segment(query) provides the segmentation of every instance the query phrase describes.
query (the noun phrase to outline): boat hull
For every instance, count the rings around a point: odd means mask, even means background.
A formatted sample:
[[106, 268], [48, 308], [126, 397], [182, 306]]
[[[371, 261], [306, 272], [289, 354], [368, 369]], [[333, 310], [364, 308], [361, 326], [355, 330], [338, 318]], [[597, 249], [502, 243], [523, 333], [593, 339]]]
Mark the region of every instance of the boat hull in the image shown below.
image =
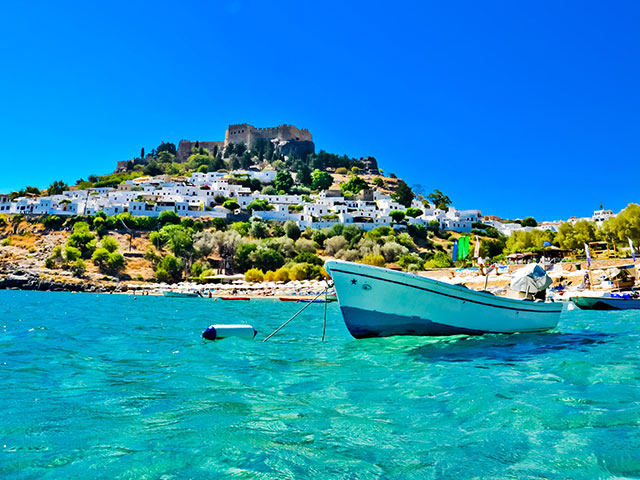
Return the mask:
[[499, 297], [483, 292], [479, 292], [414, 275], [366, 265], [330, 260], [324, 266], [334, 281], [339, 302], [347, 328], [355, 338], [380, 337], [398, 335], [441, 336], [445, 335], [532, 332], [549, 330], [556, 327], [562, 310], [562, 304], [524, 301]]
[[602, 311], [623, 310], [640, 309], [640, 299], [611, 298], [601, 297], [573, 297], [573, 301], [575, 305], [584, 310], [597, 310]]

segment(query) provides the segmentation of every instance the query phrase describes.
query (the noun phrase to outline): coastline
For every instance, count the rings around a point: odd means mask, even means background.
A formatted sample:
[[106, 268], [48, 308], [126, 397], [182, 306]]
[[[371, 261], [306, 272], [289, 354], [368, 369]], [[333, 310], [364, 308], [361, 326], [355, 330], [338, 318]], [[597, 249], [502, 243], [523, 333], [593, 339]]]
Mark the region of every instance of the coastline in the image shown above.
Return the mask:
[[[281, 282], [260, 282], [250, 283], [243, 280], [238, 280], [228, 284], [183, 282], [172, 284], [126, 280], [105, 276], [100, 279], [88, 276], [79, 277], [52, 275], [28, 269], [17, 269], [9, 273], [0, 273], [0, 290], [50, 291], [65, 292], [110, 293], [138, 295], [162, 296], [164, 291], [183, 292], [199, 292], [202, 298], [245, 297], [253, 299], [264, 298], [287, 298], [292, 300], [305, 299], [323, 293], [328, 284], [324, 281], [312, 280]], [[450, 283], [463, 285], [476, 290], [484, 288], [486, 277], [471, 269], [461, 269], [449, 268], [417, 272], [418, 275]], [[586, 265], [576, 268], [581, 262], [555, 264], [547, 270], [555, 285], [563, 284], [570, 290], [576, 289], [582, 281], [587, 270]], [[594, 281], [593, 290], [600, 291], [611, 289], [597, 279], [612, 265], [632, 264], [630, 259], [596, 261], [590, 270]], [[508, 285], [512, 272], [525, 265], [510, 265], [507, 273], [491, 273], [486, 284], [488, 290], [496, 292]], [[640, 262], [636, 262], [636, 268], [640, 267]]]

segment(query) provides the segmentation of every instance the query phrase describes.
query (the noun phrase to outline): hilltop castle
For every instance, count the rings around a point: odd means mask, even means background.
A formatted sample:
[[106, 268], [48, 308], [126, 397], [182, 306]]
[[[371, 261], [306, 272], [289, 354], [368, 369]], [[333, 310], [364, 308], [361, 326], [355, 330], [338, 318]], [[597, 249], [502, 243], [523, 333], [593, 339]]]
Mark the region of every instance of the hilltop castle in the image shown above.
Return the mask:
[[[300, 156], [315, 152], [315, 148], [311, 133], [306, 129], [300, 129], [292, 125], [283, 124], [276, 127], [264, 128], [257, 128], [248, 124], [233, 124], [226, 129], [224, 141], [198, 141], [199, 146], [206, 148], [210, 151], [225, 149], [228, 145], [243, 143], [248, 149], [252, 150], [261, 139], [272, 142], [276, 148], [285, 155], [294, 154]], [[191, 154], [196, 142], [182, 139], [179, 143], [176, 155], [176, 161], [184, 163]]]

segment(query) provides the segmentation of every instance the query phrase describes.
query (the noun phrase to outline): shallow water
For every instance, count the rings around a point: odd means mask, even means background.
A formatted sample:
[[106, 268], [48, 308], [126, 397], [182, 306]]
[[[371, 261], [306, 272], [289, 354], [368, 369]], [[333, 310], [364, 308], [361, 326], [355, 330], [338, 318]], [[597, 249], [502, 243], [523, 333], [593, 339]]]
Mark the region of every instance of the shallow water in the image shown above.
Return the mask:
[[[584, 479], [640, 476], [640, 312], [564, 312], [558, 330], [552, 333], [478, 337], [351, 339], [344, 328], [336, 303], [329, 305], [327, 341], [321, 344], [323, 304], [314, 304], [266, 344], [259, 341], [300, 308], [300, 304], [270, 300], [227, 302], [202, 299], [36, 292], [0, 291], [0, 479], [57, 478], [365, 478], [561, 478]], [[201, 333], [209, 323], [250, 323], [260, 332], [254, 341], [231, 339], [203, 343]]]

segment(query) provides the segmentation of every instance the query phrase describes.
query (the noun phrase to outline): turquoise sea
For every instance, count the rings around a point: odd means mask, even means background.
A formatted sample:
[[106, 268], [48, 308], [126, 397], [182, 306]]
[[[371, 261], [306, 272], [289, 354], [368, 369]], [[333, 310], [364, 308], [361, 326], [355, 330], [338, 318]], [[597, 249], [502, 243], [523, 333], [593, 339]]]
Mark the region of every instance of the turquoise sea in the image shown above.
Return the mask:
[[[260, 341], [302, 305], [269, 300], [230, 302], [202, 299], [38, 292], [0, 291], [0, 479], [132, 478], [165, 479], [179, 478], [368, 479], [382, 478], [415, 479], [447, 478], [582, 479], [640, 477], [640, 312], [564, 312], [557, 332], [532, 335], [352, 340], [346, 332], [336, 304], [329, 305], [327, 340], [321, 343], [323, 304], [314, 304], [266, 344]], [[231, 339], [204, 343], [200, 335], [209, 323], [237, 323], [252, 323], [259, 333], [255, 341]]]

